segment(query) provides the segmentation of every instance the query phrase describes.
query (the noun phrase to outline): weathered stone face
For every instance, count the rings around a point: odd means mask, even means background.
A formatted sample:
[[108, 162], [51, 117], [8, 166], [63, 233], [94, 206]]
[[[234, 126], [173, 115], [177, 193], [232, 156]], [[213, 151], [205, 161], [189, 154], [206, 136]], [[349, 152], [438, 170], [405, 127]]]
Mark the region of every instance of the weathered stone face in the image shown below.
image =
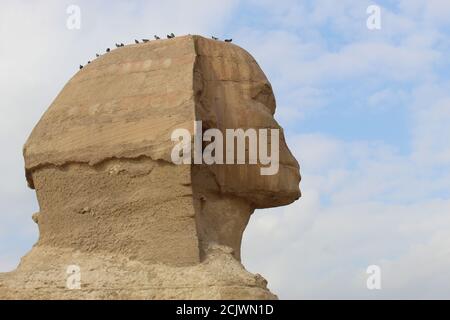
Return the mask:
[[214, 165], [209, 167], [213, 172], [222, 193], [234, 195], [246, 199], [256, 208], [274, 207], [289, 204], [300, 197], [299, 186], [300, 179], [299, 170], [299, 165], [287, 147], [281, 128], [275, 120], [273, 116], [275, 112], [275, 99], [271, 85], [255, 60], [244, 50], [236, 46], [229, 46], [221, 42], [198, 37], [196, 41], [196, 54], [194, 87], [196, 96], [196, 118], [203, 121], [205, 130], [209, 128], [218, 128], [225, 134], [225, 129], [263, 129], [272, 128], [281, 130], [280, 139], [280, 169], [276, 175], [260, 175], [261, 164], [229, 165]]
[[[192, 268], [205, 263], [208, 267], [218, 251], [230, 254], [239, 262], [242, 234], [254, 209], [285, 205], [299, 198], [299, 167], [286, 145], [282, 133], [280, 144], [280, 168], [278, 174], [267, 176], [260, 175], [261, 165], [176, 165], [171, 162], [171, 152], [174, 145], [170, 135], [175, 129], [186, 128], [194, 135], [194, 121], [203, 120], [204, 129], [215, 128], [221, 130], [239, 128], [281, 128], [274, 119], [275, 100], [270, 84], [254, 59], [244, 50], [232, 44], [207, 39], [197, 36], [186, 36], [170, 40], [160, 40], [138, 45], [131, 45], [112, 51], [89, 64], [70, 80], [38, 123], [24, 147], [25, 166], [29, 185], [35, 188], [41, 211], [33, 217], [40, 229], [40, 240], [16, 272], [18, 279], [22, 279], [33, 264], [40, 265], [41, 272], [50, 274], [70, 259], [71, 252], [79, 252], [78, 259], [90, 269], [95, 261], [104, 259], [110, 268], [129, 268], [128, 264], [114, 264], [112, 257], [138, 262], [150, 269], [158, 263], [171, 268]], [[167, 288], [158, 281], [163, 275], [158, 268], [153, 278], [145, 280], [128, 275], [132, 284], [124, 297], [136, 297], [132, 293], [142, 281], [153, 288], [149, 297], [156, 298], [168, 297]], [[270, 297], [259, 279], [244, 281], [248, 286], [256, 280], [262, 291], [234, 291], [237, 298]], [[227, 282], [248, 277], [231, 273], [215, 285], [228, 286]], [[208, 298], [206, 288], [212, 283], [199, 285], [198, 297]], [[62, 257], [51, 262], [41, 263], [59, 250], [63, 252]], [[105, 278], [105, 285], [124, 283]], [[177, 279], [176, 284], [193, 285]], [[234, 297], [228, 291], [226, 297]], [[181, 297], [188, 297], [180, 291]]]
[[[204, 129], [217, 128], [221, 130], [237, 128], [281, 128], [273, 117], [275, 110], [275, 99], [269, 82], [255, 60], [244, 50], [234, 45], [194, 36], [186, 36], [170, 41], [157, 41], [142, 45], [130, 45], [103, 56], [89, 65], [71, 79], [49, 108], [33, 131], [24, 148], [24, 154], [29, 184], [33, 185], [32, 172], [37, 168], [51, 164], [58, 166], [72, 162], [87, 163], [91, 165], [113, 158], [134, 159], [142, 155], [157, 160], [171, 161], [170, 155], [173, 144], [170, 138], [172, 131], [177, 128], [186, 128], [194, 134], [193, 123], [197, 119], [205, 123]], [[300, 180], [298, 163], [290, 152], [281, 133], [280, 150], [280, 172], [272, 176], [261, 176], [259, 165], [220, 165], [213, 168], [222, 192], [246, 196], [259, 208], [285, 205], [297, 199], [300, 195], [298, 185]]]

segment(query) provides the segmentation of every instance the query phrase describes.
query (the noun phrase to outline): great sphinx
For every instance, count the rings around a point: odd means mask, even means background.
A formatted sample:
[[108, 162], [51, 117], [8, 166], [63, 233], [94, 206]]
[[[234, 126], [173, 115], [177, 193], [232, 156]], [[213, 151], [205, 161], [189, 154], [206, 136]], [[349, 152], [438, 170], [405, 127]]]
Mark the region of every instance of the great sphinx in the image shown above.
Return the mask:
[[[39, 228], [40, 235], [38, 241], [13, 272], [0, 274], [0, 298], [5, 299], [273, 299], [277, 297], [267, 289], [267, 282], [261, 275], [248, 273], [241, 263], [241, 242], [243, 233], [255, 209], [288, 205], [299, 198], [299, 165], [287, 147], [282, 130], [274, 118], [276, 104], [270, 83], [253, 57], [237, 45], [195, 36], [183, 36], [178, 38], [124, 46], [100, 57], [79, 71], [64, 87], [33, 130], [23, 149], [27, 184], [35, 189], [40, 209], [33, 217]], [[261, 175], [262, 164], [174, 164], [170, 156], [174, 146], [171, 135], [175, 129], [184, 128], [195, 137], [194, 121], [202, 121], [202, 132], [214, 127], [223, 132], [229, 128], [279, 128], [279, 170], [274, 175]], [[81, 287], [74, 289], [67, 288], [67, 267], [79, 266]]]

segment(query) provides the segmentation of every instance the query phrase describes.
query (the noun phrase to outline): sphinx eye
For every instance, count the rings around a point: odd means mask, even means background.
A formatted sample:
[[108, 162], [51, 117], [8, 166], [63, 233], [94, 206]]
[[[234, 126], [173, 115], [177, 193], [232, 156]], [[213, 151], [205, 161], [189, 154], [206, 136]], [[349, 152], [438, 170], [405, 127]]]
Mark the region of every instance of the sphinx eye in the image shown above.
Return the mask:
[[274, 114], [276, 104], [275, 99], [272, 88], [269, 84], [265, 84], [260, 87], [259, 88], [253, 96], [252, 98], [257, 101], [261, 103], [269, 109], [272, 114]]

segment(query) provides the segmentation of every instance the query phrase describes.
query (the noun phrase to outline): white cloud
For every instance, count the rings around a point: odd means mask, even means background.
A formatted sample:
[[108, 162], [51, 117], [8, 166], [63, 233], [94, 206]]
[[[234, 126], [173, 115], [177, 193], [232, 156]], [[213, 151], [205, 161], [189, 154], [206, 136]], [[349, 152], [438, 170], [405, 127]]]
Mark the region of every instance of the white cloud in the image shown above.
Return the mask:
[[[368, 149], [364, 144], [350, 143], [319, 135], [304, 135], [297, 137], [293, 152], [301, 163], [303, 178], [301, 185], [303, 196], [300, 200], [289, 207], [255, 213], [245, 236], [243, 255], [250, 270], [260, 272], [268, 277], [270, 287], [284, 298], [449, 298], [450, 278], [444, 275], [437, 280], [432, 275], [450, 268], [450, 259], [448, 231], [450, 227], [450, 199], [433, 198], [418, 191], [435, 181], [433, 175], [422, 181], [420, 166], [411, 162], [410, 157], [394, 157], [387, 145]], [[367, 277], [364, 270], [371, 264], [381, 265], [383, 273], [383, 291], [373, 292], [366, 289], [365, 285]], [[442, 190], [448, 190], [448, 185], [441, 185]], [[260, 239], [270, 239], [262, 245]], [[428, 288], [425, 292], [416, 288]]]
[[448, 25], [450, 22], [448, 18], [450, 15], [450, 4], [448, 1], [436, 0], [429, 0], [425, 1], [421, 0], [400, 0], [399, 5], [400, 9], [405, 13], [413, 16], [417, 19], [423, 19], [427, 24], [436, 25]]
[[450, 83], [447, 82], [439, 84], [428, 84], [418, 88], [415, 92], [414, 116], [413, 117], [414, 124], [413, 133], [414, 141], [413, 139], [415, 153], [414, 155], [415, 159], [425, 166], [434, 165], [447, 166], [450, 162], [450, 143], [448, 137], [450, 137], [450, 128], [448, 124], [450, 120], [450, 95], [448, 91]]
[[[425, 75], [429, 74], [432, 70], [433, 66], [441, 56], [439, 53], [429, 48], [418, 50], [410, 50], [413, 48], [402, 46], [397, 46], [385, 43], [375, 42], [366, 42], [347, 45], [337, 52], [324, 52], [311, 59], [289, 59], [289, 55], [278, 65], [280, 73], [284, 75], [286, 81], [294, 82], [304, 85], [317, 85], [318, 83], [333, 82], [350, 81], [363, 78], [369, 78], [399, 81], [415, 81], [414, 76], [418, 73]], [[266, 60], [270, 59], [269, 55]]]

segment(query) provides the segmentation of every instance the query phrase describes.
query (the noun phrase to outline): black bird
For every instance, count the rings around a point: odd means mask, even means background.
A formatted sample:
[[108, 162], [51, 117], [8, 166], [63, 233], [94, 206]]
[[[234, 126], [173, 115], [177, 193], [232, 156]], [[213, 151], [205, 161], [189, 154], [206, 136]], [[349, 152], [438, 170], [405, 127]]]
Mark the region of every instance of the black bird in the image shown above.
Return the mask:
[[155, 35], [154, 36], [155, 40], [159, 40], [161, 38], [159, 36]]
[[108, 48], [107, 47], [106, 52], [110, 52], [110, 48]]
[[90, 61], [86, 62], [89, 64], [92, 62]]
[[138, 44], [139, 44], [139, 41], [135, 39], [135, 43]]
[[97, 58], [100, 56], [97, 52], [96, 55]]
[[121, 42], [120, 47], [124, 47], [124, 44], [122, 43]]
[[119, 48], [120, 46], [120, 44], [116, 44], [118, 43], [115, 44], [116, 48]]
[[173, 39], [175, 37], [174, 33], [172, 33], [170, 34]]
[[220, 40], [216, 37], [212, 36], [212, 39], [215, 40]]
[[149, 39], [142, 39], [142, 40], [144, 43], [149, 42]]
[[79, 67], [80, 71], [83, 67], [81, 64]]
[[226, 39], [223, 41], [228, 42], [232, 42], [232, 39]]

